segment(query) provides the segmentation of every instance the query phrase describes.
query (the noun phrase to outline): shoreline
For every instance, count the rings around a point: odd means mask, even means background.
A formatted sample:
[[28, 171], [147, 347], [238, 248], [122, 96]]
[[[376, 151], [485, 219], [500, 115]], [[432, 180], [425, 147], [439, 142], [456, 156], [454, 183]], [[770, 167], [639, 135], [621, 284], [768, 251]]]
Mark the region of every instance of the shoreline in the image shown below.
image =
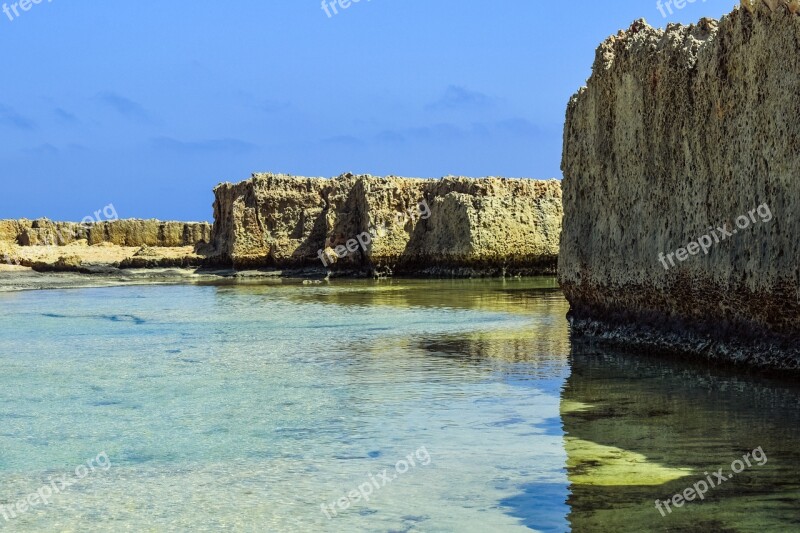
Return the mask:
[[90, 274], [71, 271], [65, 272], [39, 272], [27, 267], [5, 267], [0, 270], [0, 293], [40, 290], [58, 290], [88, 288], [96, 288], [135, 285], [178, 284], [190, 281], [201, 281], [223, 278], [222, 271], [203, 273], [194, 268], [174, 268], [111, 270]]
[[520, 279], [536, 277], [556, 277], [552, 273], [507, 276], [481, 275], [481, 271], [465, 270], [459, 275], [440, 275], [414, 275], [383, 277], [370, 276], [364, 271], [351, 271], [331, 273], [326, 270], [313, 268], [285, 269], [259, 269], [237, 270], [229, 268], [195, 267], [166, 267], [121, 269], [104, 265], [92, 273], [77, 271], [54, 271], [40, 272], [29, 267], [0, 265], [0, 293], [42, 290], [58, 290], [113, 287], [137, 285], [168, 285], [225, 282], [239, 283], [272, 281], [281, 283], [320, 284], [333, 280], [441, 280], [445, 279], [464, 280], [487, 280]]

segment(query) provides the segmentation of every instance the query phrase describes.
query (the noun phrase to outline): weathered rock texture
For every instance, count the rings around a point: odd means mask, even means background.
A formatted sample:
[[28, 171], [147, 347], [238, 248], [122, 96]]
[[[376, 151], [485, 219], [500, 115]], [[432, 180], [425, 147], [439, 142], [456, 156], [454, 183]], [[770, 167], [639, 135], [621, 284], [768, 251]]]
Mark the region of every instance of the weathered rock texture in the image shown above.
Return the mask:
[[[569, 102], [564, 137], [563, 174], [565, 220], [559, 262], [559, 279], [570, 303], [574, 330], [634, 346], [646, 346], [765, 367], [800, 369], [800, 65], [800, 19], [785, 2], [760, 2], [751, 9], [737, 9], [718, 23], [707, 18], [692, 26], [670, 25], [662, 32], [639, 20], [628, 30], [608, 39], [599, 47], [590, 81]], [[657, 254], [673, 252], [726, 222], [730, 230], [733, 219], [766, 202], [775, 219], [756, 223], [702, 253], [666, 270]]]
[[206, 223], [162, 222], [155, 220], [116, 220], [87, 224], [67, 222], [54, 222], [46, 219], [24, 220], [0, 220], [0, 267], [18, 265], [32, 268], [40, 272], [65, 271], [88, 273], [106, 272], [110, 268], [142, 268], [202, 266], [206, 260], [205, 254], [211, 237], [211, 225]]
[[66, 222], [54, 222], [47, 219], [24, 220], [0, 220], [0, 240], [24, 246], [54, 245], [59, 246], [67, 245], [85, 239], [89, 245], [104, 243], [130, 247], [137, 246], [172, 247], [193, 246], [201, 242], [209, 242], [211, 235], [211, 224], [205, 223], [166, 222], [155, 220], [142, 220], [134, 219], [105, 221], [89, 224]]
[[[418, 275], [504, 275], [555, 272], [562, 215], [560, 183], [555, 180], [545, 181], [491, 178], [475, 179], [450, 177], [439, 180], [430, 180], [345, 174], [333, 179], [296, 177], [284, 175], [257, 174], [248, 180], [237, 184], [223, 183], [215, 189], [213, 244], [217, 261], [241, 267], [274, 267], [278, 268], [323, 267], [319, 252], [327, 251], [323, 258], [332, 271]], [[371, 242], [339, 258], [333, 251], [365, 233], [372, 233]]]

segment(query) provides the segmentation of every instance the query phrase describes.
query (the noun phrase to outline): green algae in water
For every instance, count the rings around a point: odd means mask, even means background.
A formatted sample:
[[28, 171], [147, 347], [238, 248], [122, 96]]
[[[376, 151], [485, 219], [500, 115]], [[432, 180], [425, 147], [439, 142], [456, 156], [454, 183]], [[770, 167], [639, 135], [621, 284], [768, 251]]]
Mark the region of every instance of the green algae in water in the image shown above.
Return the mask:
[[693, 470], [686, 468], [670, 468], [650, 461], [642, 454], [575, 438], [565, 437], [565, 443], [568, 459], [569, 480], [572, 484], [610, 486], [649, 485], [661, 485], [670, 481], [683, 478], [691, 474]]
[[[800, 397], [797, 385], [762, 378], [748, 377], [683, 362], [675, 362], [653, 354], [625, 354], [576, 343], [572, 346], [571, 371], [562, 395], [562, 409], [570, 482], [570, 526], [576, 531], [800, 531], [800, 485], [794, 474], [800, 466], [798, 443], [800, 439]], [[705, 494], [705, 500], [691, 501], [663, 517], [656, 508], [655, 499], [665, 501], [720, 468], [730, 471], [731, 462], [761, 445], [769, 460], [762, 466], [754, 465]], [[610, 455], [619, 460], [632, 453], [637, 459], [632, 470], [621, 464], [608, 468], [608, 450], [621, 450]], [[644, 458], [648, 467], [639, 475], [637, 463]]]

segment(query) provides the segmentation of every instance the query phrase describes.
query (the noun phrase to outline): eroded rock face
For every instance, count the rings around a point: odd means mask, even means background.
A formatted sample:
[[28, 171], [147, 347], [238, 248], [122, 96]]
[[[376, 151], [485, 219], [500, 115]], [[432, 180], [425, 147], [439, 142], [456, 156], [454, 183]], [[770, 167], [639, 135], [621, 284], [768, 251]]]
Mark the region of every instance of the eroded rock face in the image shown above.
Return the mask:
[[556, 181], [517, 180], [494, 178], [475, 179], [450, 177], [439, 180], [343, 175], [333, 179], [309, 178], [269, 174], [256, 174], [249, 180], [236, 184], [224, 183], [215, 189], [213, 244], [217, 261], [241, 267], [326, 267], [332, 270], [427, 275], [492, 275], [553, 272], [556, 264], [562, 215], [560, 182]]
[[10, 265], [19, 265], [29, 267], [41, 272], [62, 272], [69, 271], [87, 273], [100, 272], [104, 267], [125, 268], [186, 267], [203, 265], [211, 236], [211, 224], [205, 223], [164, 222], [156, 220], [113, 220], [87, 224], [67, 222], [54, 222], [47, 219], [24, 220], [0, 220], [0, 268]]
[[[565, 219], [559, 259], [559, 279], [571, 305], [574, 330], [624, 344], [664, 349], [763, 367], [800, 369], [800, 88], [800, 19], [786, 2], [759, 2], [751, 9], [738, 9], [718, 22], [706, 19], [693, 26], [670, 25], [665, 32], [640, 21], [606, 41], [598, 49], [591, 79], [568, 103], [562, 163]], [[665, 257], [705, 235], [714, 240], [708, 250]], [[736, 233], [716, 243], [723, 225]], [[735, 225], [742, 214], [752, 220], [744, 229]]]
[[211, 223], [164, 222], [156, 220], [142, 220], [134, 219], [103, 221], [90, 224], [67, 222], [56, 222], [45, 219], [35, 220], [0, 220], [0, 240], [25, 246], [35, 246], [50, 245], [63, 246], [85, 239], [89, 245], [108, 243], [120, 246], [141, 246], [170, 247], [193, 246], [202, 242], [209, 242], [211, 237]]

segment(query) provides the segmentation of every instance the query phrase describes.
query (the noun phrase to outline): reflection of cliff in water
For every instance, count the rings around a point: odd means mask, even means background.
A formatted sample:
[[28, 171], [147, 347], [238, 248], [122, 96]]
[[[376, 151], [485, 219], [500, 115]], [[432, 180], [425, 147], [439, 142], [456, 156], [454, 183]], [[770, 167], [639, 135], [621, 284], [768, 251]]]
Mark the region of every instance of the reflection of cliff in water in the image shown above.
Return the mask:
[[560, 312], [549, 317], [557, 316], [557, 321], [566, 324], [564, 319], [568, 306], [554, 276], [544, 276], [531, 278], [513, 278], [502, 280], [432, 280], [392, 279], [377, 281], [336, 279], [327, 284], [306, 286], [304, 291], [294, 294], [297, 299], [338, 305], [387, 306], [403, 308], [424, 307], [480, 310], [520, 314], [543, 313], [556, 307], [564, 310], [563, 316]]
[[[473, 321], [471, 331], [423, 334], [409, 337], [400, 332], [389, 329], [368, 341], [357, 339], [341, 347], [343, 351], [368, 356], [379, 366], [392, 359], [420, 368], [430, 365], [439, 372], [452, 372], [460, 381], [483, 380], [489, 375], [503, 375], [506, 379], [547, 380], [546, 388], [558, 394], [568, 371], [569, 340], [566, 314], [568, 307], [559, 290], [549, 286], [554, 278], [499, 281], [395, 281], [390, 283], [350, 282], [350, 290], [319, 290], [314, 292], [304, 291], [291, 297], [328, 304], [351, 306], [433, 309], [440, 307], [468, 311], [482, 311], [480, 317], [490, 322]], [[427, 361], [427, 365], [420, 365], [420, 358]], [[497, 313], [497, 320], [491, 320], [494, 315], [485, 313]]]
[[[645, 530], [700, 531], [788, 531], [800, 529], [800, 513], [796, 510], [800, 496], [800, 481], [795, 477], [800, 468], [800, 388], [762, 378], [739, 377], [721, 371], [640, 354], [626, 355], [575, 343], [571, 357], [572, 371], [562, 395], [562, 415], [568, 459], [570, 522], [575, 531], [641, 531]], [[663, 518], [655, 506], [655, 499], [666, 500], [721, 467], [730, 472], [731, 462], [760, 446], [769, 459], [765, 466], [754, 465], [706, 494], [704, 500], [690, 502]]]
[[530, 317], [530, 322], [518, 328], [493, 329], [479, 323], [475, 323], [475, 331], [459, 335], [446, 335], [435, 338], [419, 340], [420, 347], [437, 357], [444, 357], [462, 361], [466, 364], [477, 361], [492, 361], [516, 362], [545, 367], [551, 367], [561, 375], [566, 364], [569, 344], [565, 314], [568, 307], [560, 291], [547, 288], [498, 289], [494, 294], [462, 299], [462, 304], [476, 309], [520, 313]]

